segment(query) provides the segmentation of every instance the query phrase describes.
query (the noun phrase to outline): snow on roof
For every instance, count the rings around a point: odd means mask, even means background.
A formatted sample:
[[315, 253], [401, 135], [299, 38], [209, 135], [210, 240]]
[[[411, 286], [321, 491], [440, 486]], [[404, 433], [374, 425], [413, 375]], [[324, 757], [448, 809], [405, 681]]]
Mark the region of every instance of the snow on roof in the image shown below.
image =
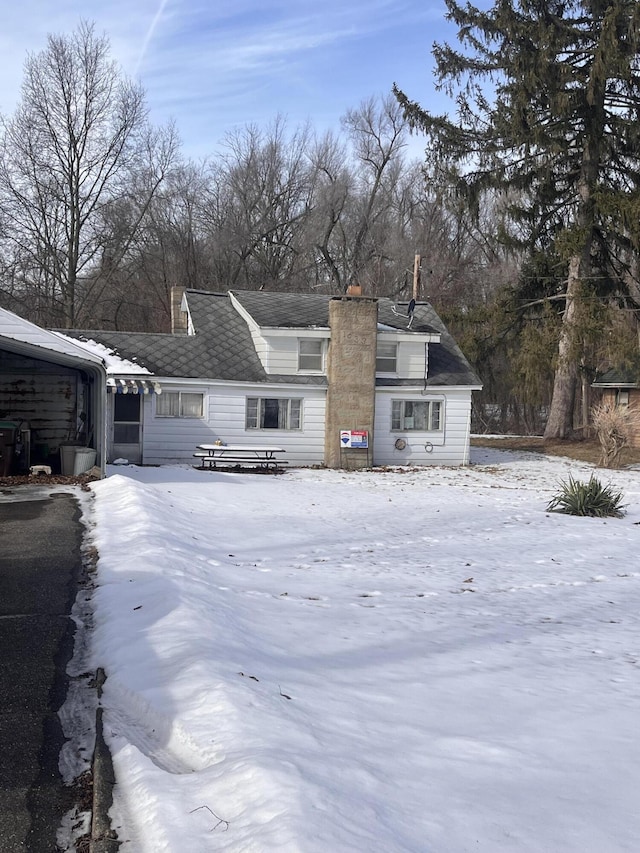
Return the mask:
[[150, 371], [146, 368], [134, 362], [121, 357], [113, 350], [91, 339], [85, 341], [67, 337], [67, 336], [59, 332], [54, 332], [53, 334], [66, 341], [72, 342], [78, 347], [95, 356], [100, 358], [104, 363], [108, 374], [138, 374], [150, 375]]
[[0, 336], [20, 343], [38, 347], [62, 355], [70, 356], [76, 359], [84, 358], [88, 361], [102, 363], [102, 359], [97, 353], [88, 351], [83, 352], [79, 342], [43, 328], [25, 319], [6, 309], [0, 309]]

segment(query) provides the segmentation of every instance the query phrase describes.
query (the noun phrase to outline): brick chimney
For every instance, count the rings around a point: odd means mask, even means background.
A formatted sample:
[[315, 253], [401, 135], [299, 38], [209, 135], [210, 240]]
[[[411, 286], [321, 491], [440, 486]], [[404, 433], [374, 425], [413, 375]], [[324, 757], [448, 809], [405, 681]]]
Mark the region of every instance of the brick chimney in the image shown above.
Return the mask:
[[[329, 303], [329, 323], [331, 334], [327, 364], [327, 379], [328, 383], [325, 424], [325, 464], [331, 468], [346, 468], [352, 470], [368, 467], [372, 464], [374, 416], [375, 412], [375, 382], [378, 306], [375, 298], [346, 296], [332, 298]], [[364, 430], [368, 431], [369, 449], [348, 449], [341, 444], [340, 436], [341, 430]]]
[[175, 286], [171, 288], [171, 333], [175, 335], [186, 335], [188, 330], [188, 325], [187, 314], [181, 310], [181, 306], [184, 288]]

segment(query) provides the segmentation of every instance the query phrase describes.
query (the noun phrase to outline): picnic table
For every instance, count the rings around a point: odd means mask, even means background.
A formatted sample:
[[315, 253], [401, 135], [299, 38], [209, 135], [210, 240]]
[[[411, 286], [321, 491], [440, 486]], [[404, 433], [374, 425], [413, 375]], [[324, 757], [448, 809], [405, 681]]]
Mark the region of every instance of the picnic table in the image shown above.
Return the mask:
[[193, 455], [201, 460], [200, 467], [216, 468], [218, 465], [225, 466], [250, 465], [263, 468], [271, 468], [275, 471], [287, 463], [279, 457], [287, 451], [280, 447], [256, 445], [212, 444], [200, 444]]

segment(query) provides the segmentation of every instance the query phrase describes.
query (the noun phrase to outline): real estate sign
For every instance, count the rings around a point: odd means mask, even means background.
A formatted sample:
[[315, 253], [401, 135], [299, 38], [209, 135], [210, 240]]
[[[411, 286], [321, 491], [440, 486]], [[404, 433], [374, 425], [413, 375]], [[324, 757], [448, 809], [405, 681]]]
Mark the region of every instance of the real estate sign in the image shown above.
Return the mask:
[[353, 448], [368, 449], [368, 431], [364, 430], [340, 430], [340, 443], [343, 448]]

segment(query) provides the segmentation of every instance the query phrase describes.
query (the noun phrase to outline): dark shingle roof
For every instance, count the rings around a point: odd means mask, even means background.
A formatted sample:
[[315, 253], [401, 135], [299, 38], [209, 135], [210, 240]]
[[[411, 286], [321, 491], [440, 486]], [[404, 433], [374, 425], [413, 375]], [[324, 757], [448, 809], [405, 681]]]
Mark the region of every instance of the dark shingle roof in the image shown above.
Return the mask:
[[251, 336], [246, 324], [231, 305], [227, 295], [207, 294], [205, 298], [195, 291], [190, 298], [196, 305], [206, 300], [207, 311], [205, 316], [210, 317], [209, 328], [205, 328], [197, 335], [152, 334], [102, 331], [73, 331], [64, 333], [82, 340], [93, 340], [102, 344], [119, 356], [146, 368], [154, 375], [167, 377], [219, 379], [233, 381], [265, 381], [266, 374], [252, 344]]
[[640, 386], [640, 371], [632, 369], [622, 369], [612, 368], [596, 376], [596, 380], [591, 384], [596, 387], [625, 387], [636, 388]]
[[430, 323], [441, 335], [440, 343], [429, 343], [428, 386], [464, 385], [481, 386], [482, 382], [472, 368], [455, 341], [431, 306], [429, 304], [430, 318]]
[[[152, 334], [104, 331], [64, 331], [71, 337], [81, 340], [93, 340], [102, 344], [122, 358], [136, 363], [156, 377], [210, 379], [243, 382], [279, 382], [326, 385], [326, 376], [276, 376], [266, 373], [255, 351], [250, 331], [245, 321], [234, 307], [228, 294], [187, 290], [186, 297], [195, 335]], [[378, 299], [378, 323], [412, 333], [440, 333], [441, 342], [429, 344], [428, 386], [461, 385], [481, 385], [479, 380], [429, 303], [420, 303], [416, 306], [412, 327], [408, 330], [407, 303], [394, 303], [388, 299]], [[233, 291], [234, 296], [260, 327], [309, 328], [328, 328], [329, 297], [315, 294], [304, 294]], [[415, 385], [415, 380], [395, 380], [380, 379], [378, 385]]]
[[[234, 291], [233, 295], [260, 327], [303, 328], [328, 328], [328, 297], [316, 294], [275, 293], [259, 291]], [[191, 306], [191, 291], [188, 291], [188, 299]]]
[[[233, 295], [261, 328], [329, 328], [329, 303], [331, 298], [325, 295], [313, 294], [275, 293], [262, 291], [232, 291]], [[378, 321], [382, 324], [398, 330], [408, 330], [408, 302], [396, 303], [386, 298], [378, 298]], [[417, 333], [426, 333], [436, 331], [434, 321], [439, 319], [428, 303], [418, 303], [415, 308], [413, 321], [409, 331]], [[188, 291], [190, 304], [193, 291]]]

